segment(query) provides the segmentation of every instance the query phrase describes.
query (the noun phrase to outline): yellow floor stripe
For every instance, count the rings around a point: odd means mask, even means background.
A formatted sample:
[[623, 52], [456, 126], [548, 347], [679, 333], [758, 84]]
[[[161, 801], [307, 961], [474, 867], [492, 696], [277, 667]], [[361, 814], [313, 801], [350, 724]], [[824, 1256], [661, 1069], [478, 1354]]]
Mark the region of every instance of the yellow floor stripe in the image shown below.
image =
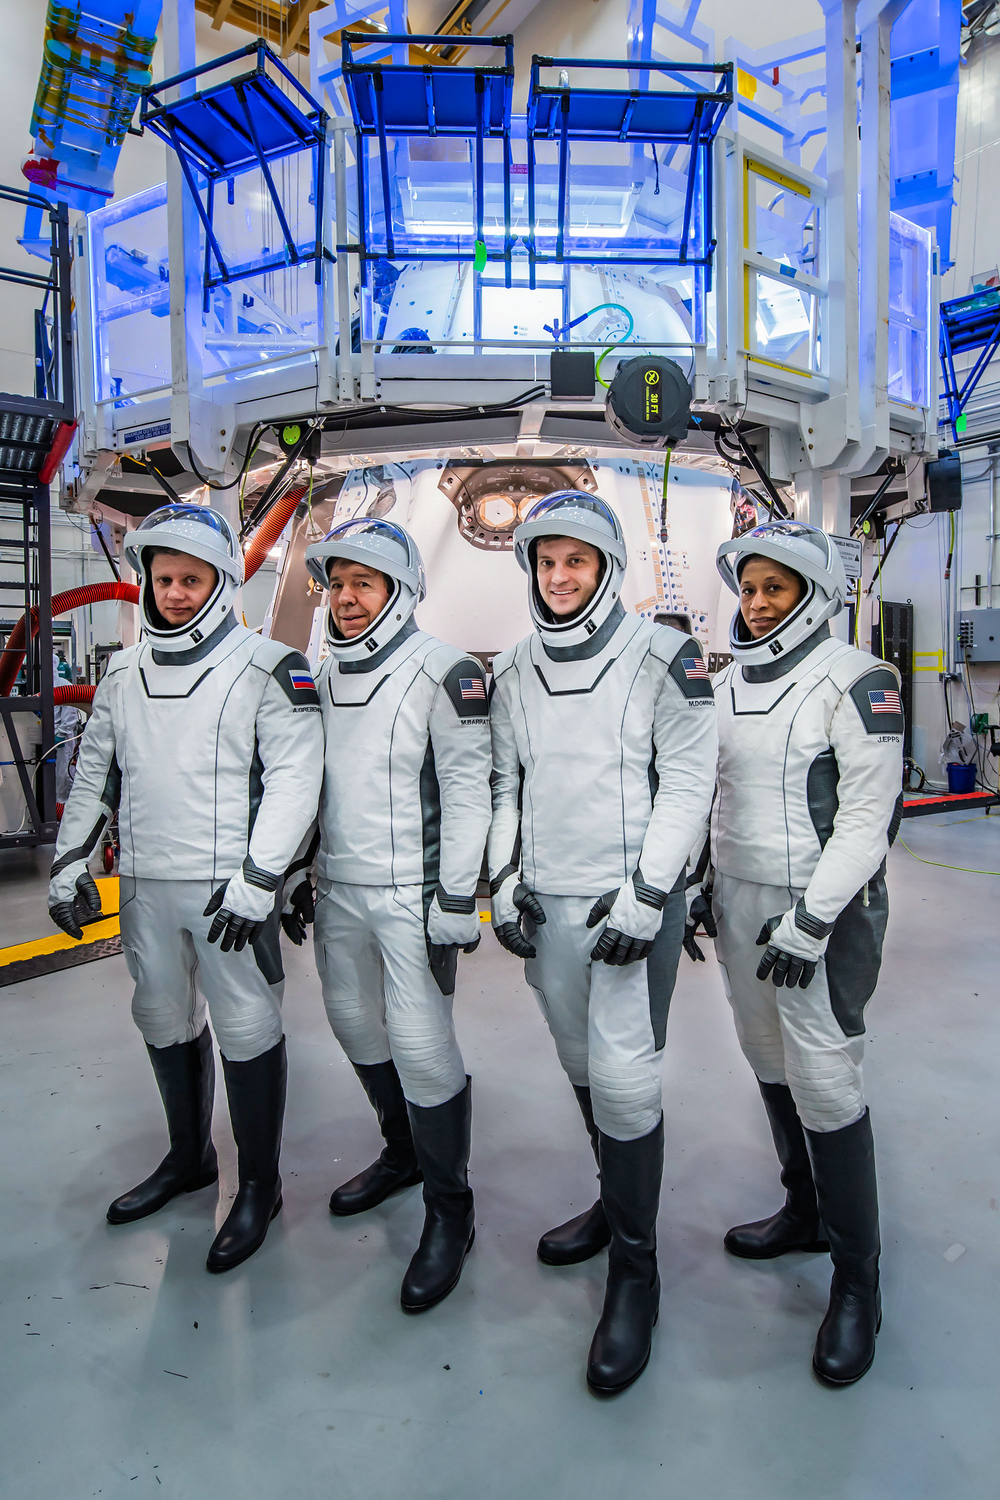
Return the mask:
[[96, 880], [102, 903], [102, 910], [106, 915], [105, 919], [85, 926], [83, 939], [79, 941], [61, 932], [36, 940], [0, 949], [0, 967], [34, 957], [83, 946], [119, 934], [119, 879], [115, 876]]

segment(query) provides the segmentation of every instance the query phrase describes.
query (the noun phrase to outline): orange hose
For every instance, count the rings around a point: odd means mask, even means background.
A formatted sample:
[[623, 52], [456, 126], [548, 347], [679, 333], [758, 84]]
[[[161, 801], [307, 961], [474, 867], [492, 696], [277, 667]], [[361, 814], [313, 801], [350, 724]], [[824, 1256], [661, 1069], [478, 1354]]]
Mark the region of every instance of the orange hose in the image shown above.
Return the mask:
[[308, 492], [308, 485], [296, 486], [274, 504], [265, 517], [245, 551], [245, 576], [248, 580], [259, 570], [273, 546], [280, 536], [300, 501]]

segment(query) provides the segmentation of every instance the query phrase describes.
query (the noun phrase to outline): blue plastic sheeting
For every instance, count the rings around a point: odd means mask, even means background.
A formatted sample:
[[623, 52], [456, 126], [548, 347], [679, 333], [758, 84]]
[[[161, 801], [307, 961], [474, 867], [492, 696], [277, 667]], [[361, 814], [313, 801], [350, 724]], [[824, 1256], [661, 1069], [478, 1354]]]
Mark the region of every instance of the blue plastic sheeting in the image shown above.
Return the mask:
[[[43, 45], [43, 60], [31, 123], [35, 162], [57, 161], [55, 181], [44, 182], [36, 172], [29, 173], [34, 197], [89, 212], [112, 198], [116, 165], [141, 84], [149, 80], [148, 63], [160, 18], [162, 0], [81, 0], [78, 4], [49, 2]], [[48, 225], [42, 221], [43, 209], [36, 203], [28, 206], [20, 245], [47, 261], [50, 251]]]

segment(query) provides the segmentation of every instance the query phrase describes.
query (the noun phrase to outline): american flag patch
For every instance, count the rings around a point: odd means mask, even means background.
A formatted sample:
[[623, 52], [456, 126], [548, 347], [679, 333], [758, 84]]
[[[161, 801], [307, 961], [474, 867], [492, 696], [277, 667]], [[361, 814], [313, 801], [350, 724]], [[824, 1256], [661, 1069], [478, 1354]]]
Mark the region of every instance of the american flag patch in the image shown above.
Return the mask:
[[882, 713], [896, 715], [902, 715], [901, 702], [899, 692], [894, 690], [869, 690], [868, 697], [872, 713]]
[[290, 670], [289, 675], [292, 686], [297, 690], [302, 691], [315, 690], [315, 684], [311, 675], [307, 672], [299, 670]]
[[707, 663], [702, 657], [682, 659], [682, 665], [687, 680], [708, 679], [709, 675]]
[[485, 682], [479, 678], [469, 679], [459, 679], [459, 686], [462, 700], [485, 700], [486, 696]]

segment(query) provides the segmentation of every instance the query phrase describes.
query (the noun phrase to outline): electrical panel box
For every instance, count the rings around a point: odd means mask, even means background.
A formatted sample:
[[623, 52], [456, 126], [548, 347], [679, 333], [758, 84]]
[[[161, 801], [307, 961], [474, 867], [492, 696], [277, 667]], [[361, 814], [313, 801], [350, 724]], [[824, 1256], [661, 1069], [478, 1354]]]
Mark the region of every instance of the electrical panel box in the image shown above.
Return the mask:
[[904, 759], [912, 755], [912, 725], [914, 609], [913, 604], [884, 601], [880, 603], [879, 613], [872, 626], [871, 651], [896, 667], [900, 671], [901, 683], [900, 691], [904, 720]]
[[967, 652], [970, 663], [1000, 663], [1000, 609], [984, 608], [963, 612], [959, 620], [958, 650], [961, 657]]

